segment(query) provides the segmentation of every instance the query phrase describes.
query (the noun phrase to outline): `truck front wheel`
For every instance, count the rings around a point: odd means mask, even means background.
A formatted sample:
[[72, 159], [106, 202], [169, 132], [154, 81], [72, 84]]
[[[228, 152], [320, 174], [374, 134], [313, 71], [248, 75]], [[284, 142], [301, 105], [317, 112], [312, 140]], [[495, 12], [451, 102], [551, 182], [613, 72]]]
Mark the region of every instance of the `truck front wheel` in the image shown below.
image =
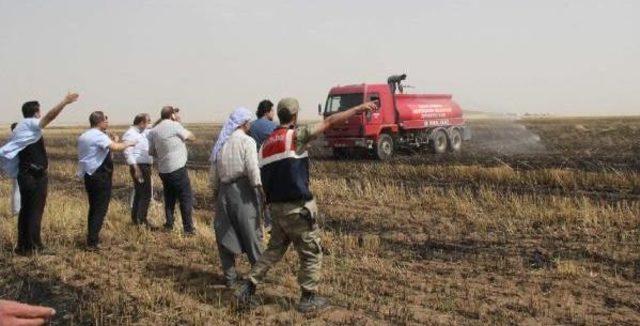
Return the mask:
[[443, 130], [438, 130], [434, 135], [432, 141], [432, 149], [435, 154], [442, 154], [446, 152], [448, 147], [448, 138], [446, 132]]
[[393, 156], [394, 152], [394, 142], [392, 137], [388, 134], [381, 134], [377, 141], [376, 148], [376, 157], [382, 161], [388, 160]]

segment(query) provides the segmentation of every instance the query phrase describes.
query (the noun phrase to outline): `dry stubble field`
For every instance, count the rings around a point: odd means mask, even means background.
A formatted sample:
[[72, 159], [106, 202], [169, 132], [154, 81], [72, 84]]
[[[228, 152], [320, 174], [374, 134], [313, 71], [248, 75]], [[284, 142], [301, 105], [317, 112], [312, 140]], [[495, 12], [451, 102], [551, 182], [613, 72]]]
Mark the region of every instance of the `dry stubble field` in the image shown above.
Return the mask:
[[[44, 241], [56, 255], [27, 258], [15, 256], [11, 250], [16, 240], [15, 219], [8, 215], [9, 181], [3, 178], [0, 187], [0, 297], [53, 306], [59, 311], [53, 324], [137, 324], [141, 325], [202, 324], [632, 324], [640, 324], [640, 118], [588, 119], [540, 119], [515, 122], [482, 120], [470, 121], [475, 137], [462, 154], [439, 157], [424, 153], [402, 156], [389, 163], [361, 160], [333, 161], [319, 149], [312, 165], [312, 186], [325, 219], [323, 242], [331, 253], [325, 259], [323, 293], [331, 299], [335, 307], [319, 314], [304, 317], [294, 310], [299, 294], [295, 277], [297, 257], [293, 251], [271, 272], [267, 283], [257, 290], [265, 305], [251, 312], [238, 313], [230, 303], [230, 294], [224, 289], [210, 223], [214, 215], [207, 185], [207, 156], [217, 128], [206, 125], [191, 126], [201, 139], [190, 149], [192, 181], [196, 190], [197, 237], [183, 238], [178, 230], [171, 234], [149, 232], [130, 227], [127, 205], [130, 183], [126, 167], [116, 167], [114, 197], [102, 236], [105, 250], [97, 254], [83, 251], [87, 206], [82, 183], [75, 178], [75, 139], [82, 129], [56, 128], [45, 132], [51, 160], [49, 200], [43, 226]], [[150, 211], [155, 224], [163, 223], [160, 203]], [[249, 270], [245, 259], [239, 259], [241, 272]]]

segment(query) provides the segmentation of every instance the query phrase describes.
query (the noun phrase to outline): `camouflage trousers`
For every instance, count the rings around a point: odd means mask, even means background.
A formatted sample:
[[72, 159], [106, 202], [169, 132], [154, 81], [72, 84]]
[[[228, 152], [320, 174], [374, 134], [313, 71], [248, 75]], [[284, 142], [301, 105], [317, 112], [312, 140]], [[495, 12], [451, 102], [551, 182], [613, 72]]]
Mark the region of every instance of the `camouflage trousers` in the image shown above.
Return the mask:
[[[317, 208], [314, 201], [309, 202], [299, 201], [301, 202], [275, 203], [271, 205], [272, 230], [270, 239], [266, 250], [250, 272], [249, 279], [255, 284], [259, 284], [271, 267], [282, 259], [291, 244], [293, 245], [298, 254], [300, 262], [298, 274], [298, 282], [302, 290], [308, 292], [317, 292], [319, 280], [321, 275], [322, 257], [322, 251], [320, 243], [320, 231], [317, 221]], [[305, 218], [305, 209], [308, 216], [309, 212], [314, 219]]]

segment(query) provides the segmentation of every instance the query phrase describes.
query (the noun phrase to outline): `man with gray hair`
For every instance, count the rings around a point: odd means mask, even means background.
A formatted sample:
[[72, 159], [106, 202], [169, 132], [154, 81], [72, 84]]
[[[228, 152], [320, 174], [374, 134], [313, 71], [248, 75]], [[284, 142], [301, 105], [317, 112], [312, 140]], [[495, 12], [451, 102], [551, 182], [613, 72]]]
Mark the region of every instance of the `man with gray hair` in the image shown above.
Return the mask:
[[152, 228], [147, 219], [148, 211], [152, 197], [151, 172], [151, 166], [153, 163], [153, 157], [149, 155], [148, 128], [151, 124], [151, 119], [149, 115], [145, 113], [140, 113], [134, 118], [132, 126], [127, 130], [123, 136], [123, 141], [136, 142], [135, 146], [127, 148], [124, 152], [125, 159], [129, 167], [134, 186], [133, 204], [131, 214], [133, 225], [143, 225]]
[[179, 200], [184, 232], [188, 236], [194, 235], [195, 231], [192, 218], [193, 204], [193, 193], [186, 165], [188, 157], [186, 142], [196, 141], [194, 134], [183, 127], [181, 123], [180, 110], [171, 106], [164, 106], [161, 111], [161, 118], [148, 135], [150, 155], [154, 157], [163, 185], [166, 222], [164, 226], [166, 231], [172, 231], [174, 224], [175, 205]]

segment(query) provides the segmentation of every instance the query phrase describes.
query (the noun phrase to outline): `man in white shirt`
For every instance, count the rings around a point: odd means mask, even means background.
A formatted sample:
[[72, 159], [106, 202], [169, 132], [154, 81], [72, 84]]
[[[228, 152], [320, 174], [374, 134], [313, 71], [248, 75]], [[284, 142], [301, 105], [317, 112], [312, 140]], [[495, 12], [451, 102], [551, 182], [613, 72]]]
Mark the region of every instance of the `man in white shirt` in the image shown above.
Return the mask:
[[43, 134], [43, 130], [56, 119], [66, 106], [76, 101], [80, 95], [73, 93], [68, 93], [60, 103], [43, 115], [41, 114], [40, 105], [37, 101], [30, 101], [23, 104], [22, 108], [23, 120], [18, 123], [9, 141], [0, 148], [0, 161], [5, 172], [12, 178], [17, 178], [20, 194], [21, 208], [19, 213], [17, 226], [18, 230], [18, 237], [15, 252], [20, 255], [28, 255], [36, 251], [43, 252], [44, 246], [41, 240], [41, 223], [46, 203], [48, 191], [48, 159]]
[[237, 283], [237, 274], [235, 268], [235, 256], [245, 253], [253, 266], [262, 254], [260, 220], [260, 207], [256, 193], [262, 194], [261, 198], [265, 198], [262, 185], [255, 141], [247, 134], [254, 116], [247, 108], [240, 107], [233, 112], [225, 123], [212, 152], [210, 160], [212, 162], [211, 177], [216, 197], [216, 217], [214, 221], [214, 227], [223, 271], [227, 287], [231, 288]]
[[151, 119], [148, 114], [144, 113], [137, 115], [134, 119], [133, 124], [122, 137], [123, 141], [136, 142], [135, 146], [127, 148], [124, 152], [125, 159], [130, 169], [130, 173], [134, 183], [134, 194], [131, 214], [133, 225], [143, 225], [150, 227], [147, 218], [150, 202], [152, 197], [151, 174], [151, 166], [153, 163], [153, 157], [149, 155], [148, 128], [151, 124]]
[[123, 151], [127, 148], [134, 146], [136, 142], [119, 142], [118, 136], [106, 133], [109, 126], [108, 118], [102, 111], [94, 111], [89, 118], [91, 128], [82, 134], [78, 140], [78, 147], [79, 163], [78, 176], [83, 177], [89, 202], [87, 246], [87, 250], [94, 251], [99, 250], [99, 234], [106, 216], [111, 198], [113, 167], [111, 153], [115, 151]]
[[193, 204], [193, 193], [186, 165], [188, 156], [186, 142], [195, 141], [195, 136], [191, 132], [184, 128], [180, 122], [179, 109], [169, 106], [164, 106], [161, 111], [161, 119], [149, 133], [149, 153], [153, 156], [163, 184], [164, 199], [166, 220], [164, 227], [166, 231], [172, 231], [174, 223], [175, 205], [179, 200], [184, 232], [188, 236], [194, 235], [195, 231], [192, 218]]

